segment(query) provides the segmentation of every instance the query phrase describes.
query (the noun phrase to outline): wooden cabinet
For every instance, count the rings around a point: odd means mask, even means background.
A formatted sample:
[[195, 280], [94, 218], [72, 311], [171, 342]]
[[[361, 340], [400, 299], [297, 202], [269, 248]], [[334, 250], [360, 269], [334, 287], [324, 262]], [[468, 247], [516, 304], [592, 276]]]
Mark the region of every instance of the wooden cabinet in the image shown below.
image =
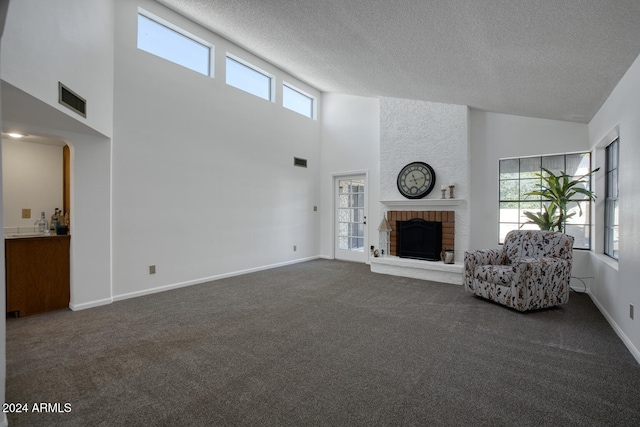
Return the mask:
[[25, 316], [69, 307], [70, 295], [70, 273], [69, 254], [70, 236], [60, 236], [33, 237], [5, 239], [6, 273], [6, 313], [15, 313], [20, 316]]

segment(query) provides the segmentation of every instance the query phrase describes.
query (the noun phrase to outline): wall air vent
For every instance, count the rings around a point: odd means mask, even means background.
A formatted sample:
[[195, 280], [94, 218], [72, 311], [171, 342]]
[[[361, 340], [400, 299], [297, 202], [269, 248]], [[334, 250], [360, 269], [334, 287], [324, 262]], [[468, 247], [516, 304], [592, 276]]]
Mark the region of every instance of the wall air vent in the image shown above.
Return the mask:
[[307, 160], [305, 159], [294, 157], [294, 166], [302, 167], [306, 168], [307, 166]]
[[86, 118], [86, 100], [79, 96], [64, 85], [59, 81], [59, 103], [63, 105], [77, 113]]

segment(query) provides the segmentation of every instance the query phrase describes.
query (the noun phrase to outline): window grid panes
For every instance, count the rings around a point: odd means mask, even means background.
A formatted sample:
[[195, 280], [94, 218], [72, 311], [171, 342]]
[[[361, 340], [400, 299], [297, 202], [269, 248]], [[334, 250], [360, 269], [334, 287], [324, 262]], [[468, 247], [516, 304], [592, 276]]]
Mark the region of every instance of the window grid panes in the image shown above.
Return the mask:
[[[570, 154], [504, 159], [499, 161], [499, 243], [503, 243], [506, 235], [510, 230], [525, 229], [538, 230], [539, 226], [531, 223], [525, 212], [542, 212], [547, 203], [540, 196], [530, 197], [525, 196], [528, 192], [539, 189], [538, 185], [543, 181], [536, 174], [543, 174], [543, 168], [549, 170], [555, 174], [565, 172], [573, 178], [577, 178], [590, 173], [590, 153], [584, 153]], [[568, 204], [568, 212], [576, 212], [566, 223], [566, 233], [574, 237], [574, 249], [590, 249], [591, 206], [587, 197], [579, 194]], [[581, 186], [586, 189], [591, 189], [591, 177], [587, 176]]]
[[619, 200], [618, 179], [619, 149], [619, 139], [615, 139], [606, 149], [606, 167], [605, 184], [606, 188], [605, 193], [605, 231], [604, 253], [609, 256], [617, 260], [619, 255]]
[[272, 99], [271, 93], [272, 81], [272, 77], [234, 58], [227, 56], [226, 61], [226, 82], [227, 84], [269, 101]]
[[339, 180], [338, 232], [339, 249], [363, 252], [364, 248], [364, 181], [358, 179], [350, 180]]
[[140, 49], [167, 60], [205, 75], [210, 75], [210, 57], [211, 51], [210, 47], [203, 44], [146, 16], [138, 13], [138, 26], [137, 47]]
[[313, 118], [314, 114], [314, 99], [300, 91], [284, 83], [283, 88], [283, 106], [288, 109], [289, 109], [309, 118]]

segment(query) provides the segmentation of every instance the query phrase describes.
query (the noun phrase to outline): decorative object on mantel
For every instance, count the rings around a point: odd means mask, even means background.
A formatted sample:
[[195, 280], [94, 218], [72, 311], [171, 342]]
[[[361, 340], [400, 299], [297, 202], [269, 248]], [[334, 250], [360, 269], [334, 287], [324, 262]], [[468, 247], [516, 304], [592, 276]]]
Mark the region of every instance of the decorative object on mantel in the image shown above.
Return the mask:
[[446, 199], [446, 187], [443, 183], [443, 185], [441, 185], [441, 190], [442, 196], [441, 194], [441, 199]]
[[441, 259], [444, 264], [454, 264], [454, 250], [449, 248], [444, 250], [441, 253]]
[[386, 218], [386, 214], [384, 214], [380, 224], [378, 228], [379, 232], [379, 244], [381, 249], [382, 255], [389, 255], [390, 245], [390, 234], [392, 229]]
[[449, 196], [450, 199], [454, 199], [454, 192], [455, 184], [451, 183], [449, 186], [450, 193]]
[[397, 185], [398, 189], [403, 196], [409, 199], [419, 199], [424, 197], [432, 191], [435, 184], [436, 178], [435, 172], [431, 166], [423, 162], [412, 162], [403, 167], [400, 172], [397, 179]]

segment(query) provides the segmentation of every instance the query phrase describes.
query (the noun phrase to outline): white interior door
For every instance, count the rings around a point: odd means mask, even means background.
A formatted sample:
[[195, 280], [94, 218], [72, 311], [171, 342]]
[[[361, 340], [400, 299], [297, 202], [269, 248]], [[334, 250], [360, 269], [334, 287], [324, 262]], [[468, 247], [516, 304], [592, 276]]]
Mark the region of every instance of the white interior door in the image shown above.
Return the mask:
[[368, 256], [366, 230], [367, 225], [366, 180], [366, 175], [356, 175], [345, 177], [335, 177], [335, 184], [335, 255], [336, 259], [360, 262], [367, 262]]

